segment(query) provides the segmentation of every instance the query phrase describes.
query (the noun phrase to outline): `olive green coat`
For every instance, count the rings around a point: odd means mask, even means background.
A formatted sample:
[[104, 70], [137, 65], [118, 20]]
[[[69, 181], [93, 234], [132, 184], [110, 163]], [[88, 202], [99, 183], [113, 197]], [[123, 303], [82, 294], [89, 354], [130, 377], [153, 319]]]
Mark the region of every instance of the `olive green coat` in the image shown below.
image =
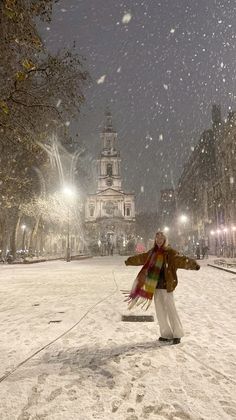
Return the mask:
[[[177, 273], [177, 269], [184, 269], [197, 270], [200, 268], [198, 264], [195, 260], [179, 254], [177, 251], [168, 246], [164, 249], [164, 274], [166, 282], [166, 286], [167, 292], [172, 292], [176, 287], [178, 283]], [[129, 257], [125, 262], [126, 265], [134, 265], [132, 266], [144, 265], [147, 259], [150, 254], [151, 250], [148, 252]]]

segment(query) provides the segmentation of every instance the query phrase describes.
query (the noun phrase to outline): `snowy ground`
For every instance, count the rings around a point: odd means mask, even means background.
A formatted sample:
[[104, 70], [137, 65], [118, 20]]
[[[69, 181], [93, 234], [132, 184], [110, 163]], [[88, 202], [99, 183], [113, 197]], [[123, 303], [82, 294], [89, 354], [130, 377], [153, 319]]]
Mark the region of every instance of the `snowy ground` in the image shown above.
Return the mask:
[[[236, 276], [207, 266], [207, 260], [202, 262], [202, 269], [198, 272], [179, 270], [179, 285], [175, 293], [177, 305], [185, 330], [186, 335], [179, 346], [160, 346], [157, 339], [159, 335], [156, 322], [148, 323], [121, 323], [121, 314], [128, 314], [120, 289], [129, 288], [139, 268], [124, 266], [122, 257], [105, 257], [67, 263], [62, 261], [43, 263], [27, 266], [0, 266], [0, 377], [4, 379], [0, 383], [0, 420], [88, 420], [92, 419], [107, 420], [113, 419], [128, 420], [150, 419], [217, 420], [236, 418], [236, 401], [235, 397], [236, 371], [235, 353], [236, 343]], [[45, 348], [15, 370], [10, 376], [3, 376], [43, 347]], [[154, 314], [153, 304], [147, 314]], [[136, 310], [132, 314], [143, 313]], [[67, 334], [63, 334], [76, 324]]]
[[207, 262], [211, 265], [217, 268], [221, 268], [232, 271], [233, 272], [236, 274], [236, 259], [234, 258], [228, 258], [216, 257], [210, 256], [210, 257]]

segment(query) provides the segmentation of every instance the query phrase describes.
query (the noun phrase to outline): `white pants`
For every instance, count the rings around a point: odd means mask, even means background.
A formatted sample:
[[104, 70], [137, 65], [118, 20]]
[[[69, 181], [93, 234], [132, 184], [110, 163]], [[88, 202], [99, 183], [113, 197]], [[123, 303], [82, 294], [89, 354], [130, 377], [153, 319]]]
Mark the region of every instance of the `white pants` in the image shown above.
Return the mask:
[[180, 338], [184, 336], [184, 331], [175, 306], [174, 297], [173, 292], [168, 293], [165, 289], [156, 289], [154, 296], [154, 298], [156, 313], [160, 329], [160, 333], [161, 337], [166, 338]]

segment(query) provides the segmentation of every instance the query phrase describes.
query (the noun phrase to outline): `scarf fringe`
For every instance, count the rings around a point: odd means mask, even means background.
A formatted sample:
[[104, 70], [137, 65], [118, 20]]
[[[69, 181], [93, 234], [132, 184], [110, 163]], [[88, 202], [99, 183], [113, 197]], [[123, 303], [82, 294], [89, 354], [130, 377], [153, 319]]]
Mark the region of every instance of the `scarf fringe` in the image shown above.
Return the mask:
[[152, 300], [150, 299], [145, 299], [147, 298], [136, 296], [138, 297], [133, 298], [129, 298], [125, 299], [125, 302], [128, 302], [128, 310], [130, 310], [134, 307], [137, 306], [137, 307], [141, 305], [141, 309], [144, 309], [146, 312], [149, 307], [150, 307]]
[[139, 298], [140, 297], [137, 297], [133, 299], [129, 299], [128, 306], [128, 310], [131, 310], [135, 305], [136, 307], [137, 302]]

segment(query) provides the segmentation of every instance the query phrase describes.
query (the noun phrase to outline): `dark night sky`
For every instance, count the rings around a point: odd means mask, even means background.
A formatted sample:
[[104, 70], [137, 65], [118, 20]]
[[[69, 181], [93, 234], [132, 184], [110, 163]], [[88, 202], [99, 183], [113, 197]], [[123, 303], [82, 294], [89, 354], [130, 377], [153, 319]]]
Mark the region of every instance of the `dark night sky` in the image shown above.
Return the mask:
[[[74, 41], [78, 52], [86, 58], [86, 66], [91, 75], [93, 82], [85, 91], [86, 103], [83, 107], [80, 118], [76, 125], [81, 139], [87, 146], [91, 154], [96, 158], [100, 145], [99, 132], [103, 119], [105, 107], [108, 103], [114, 117], [114, 125], [118, 132], [119, 146], [123, 160], [124, 189], [136, 193], [138, 210], [155, 210], [158, 202], [159, 189], [176, 185], [184, 163], [203, 130], [210, 126], [211, 103], [221, 103], [223, 115], [227, 115], [230, 106], [235, 109], [236, 87], [236, 0], [230, 0], [119, 0], [62, 0], [54, 7], [53, 20], [50, 26], [46, 25], [43, 29], [43, 37], [47, 46], [54, 52], [58, 49], [72, 47]], [[132, 18], [127, 24], [121, 21], [128, 12]], [[103, 83], [97, 83], [102, 76], [106, 76]]]

